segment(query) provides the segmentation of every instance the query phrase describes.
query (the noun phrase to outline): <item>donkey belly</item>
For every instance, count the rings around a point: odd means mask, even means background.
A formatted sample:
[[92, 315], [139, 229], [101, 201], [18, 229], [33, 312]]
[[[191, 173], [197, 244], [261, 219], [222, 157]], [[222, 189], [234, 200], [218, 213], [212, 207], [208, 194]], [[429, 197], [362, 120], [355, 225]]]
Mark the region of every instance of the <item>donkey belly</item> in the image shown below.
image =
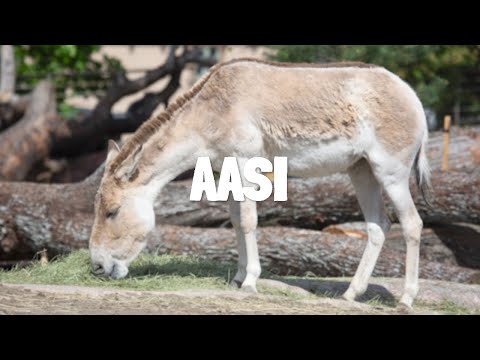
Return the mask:
[[340, 172], [344, 172], [357, 161], [362, 158], [363, 152], [347, 141], [339, 140], [327, 143], [322, 142], [316, 143], [308, 143], [304, 144], [290, 143], [281, 149], [277, 149], [271, 156], [286, 156], [288, 159], [288, 175], [299, 177], [318, 177], [331, 175]]

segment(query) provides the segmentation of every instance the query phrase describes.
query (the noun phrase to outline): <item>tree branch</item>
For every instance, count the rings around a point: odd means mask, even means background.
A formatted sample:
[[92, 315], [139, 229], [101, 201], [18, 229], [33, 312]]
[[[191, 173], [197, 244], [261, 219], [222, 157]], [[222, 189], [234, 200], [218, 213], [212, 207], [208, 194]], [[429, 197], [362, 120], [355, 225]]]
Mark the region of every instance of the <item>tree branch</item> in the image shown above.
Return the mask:
[[128, 80], [124, 74], [122, 74], [117, 78], [112, 87], [108, 90], [106, 95], [99, 103], [93, 112], [91, 116], [97, 118], [97, 113], [104, 114], [103, 118], [105, 118], [105, 114], [110, 112], [111, 107], [120, 99], [125, 96], [133, 94], [140, 91], [166, 76], [184, 67], [188, 63], [198, 63], [202, 65], [213, 65], [215, 62], [210, 59], [204, 59], [199, 49], [190, 50], [186, 50], [178, 57], [175, 56], [177, 46], [171, 46], [170, 52], [165, 63], [155, 69], [147, 71], [143, 77], [135, 80]]
[[137, 123], [137, 127], [146, 119], [151, 116], [154, 110], [162, 103], [168, 106], [168, 102], [171, 97], [176, 91], [180, 85], [181, 70], [178, 70], [173, 73], [170, 81], [166, 87], [162, 91], [154, 93], [147, 93], [141, 100], [137, 101], [130, 106], [127, 112], [127, 118], [133, 120]]
[[[215, 59], [205, 59], [199, 49], [186, 50], [179, 56], [174, 55], [178, 46], [172, 46], [168, 57], [165, 63], [155, 69], [149, 71], [141, 78], [133, 81], [127, 80], [124, 74], [120, 75], [95, 108], [89, 115], [76, 121], [62, 122], [56, 132], [52, 154], [56, 156], [70, 156], [89, 151], [93, 151], [104, 146], [106, 136], [123, 132], [133, 132], [146, 120], [150, 117], [157, 106], [161, 103], [167, 103], [178, 87], [181, 73], [189, 62], [209, 66], [215, 64]], [[115, 103], [123, 97], [139, 91], [170, 74], [171, 79], [168, 85], [160, 92], [147, 94], [143, 99], [131, 105], [125, 117], [120, 119], [111, 116], [111, 109]]]

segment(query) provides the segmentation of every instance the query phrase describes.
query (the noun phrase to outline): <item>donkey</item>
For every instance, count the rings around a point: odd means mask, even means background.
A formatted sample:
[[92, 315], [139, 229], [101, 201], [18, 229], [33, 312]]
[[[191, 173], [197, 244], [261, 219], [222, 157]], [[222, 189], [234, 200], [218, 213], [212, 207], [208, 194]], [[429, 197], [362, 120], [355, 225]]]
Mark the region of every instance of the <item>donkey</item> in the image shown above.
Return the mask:
[[[146, 245], [145, 235], [155, 227], [153, 202], [163, 187], [181, 173], [194, 167], [198, 157], [210, 156], [213, 170], [220, 171], [224, 157], [236, 157], [241, 169], [248, 159], [259, 156], [272, 160], [276, 156], [288, 157], [288, 174], [299, 177], [318, 177], [340, 172], [347, 172], [354, 186], [367, 225], [368, 241], [354, 278], [343, 297], [351, 302], [365, 292], [390, 225], [383, 203], [382, 190], [390, 197], [400, 222], [407, 247], [405, 286], [400, 303], [410, 308], [418, 292], [419, 246], [423, 223], [417, 212], [409, 188], [409, 175], [415, 166], [418, 184], [424, 191], [429, 185], [429, 170], [425, 151], [428, 135], [427, 125], [422, 105], [414, 91], [398, 77], [382, 67], [360, 63], [335, 63], [323, 65], [278, 63], [251, 59], [239, 59], [214, 66], [186, 93], [175, 101], [160, 115], [145, 122], [121, 149], [110, 140], [105, 170], [95, 201], [95, 219], [89, 243], [92, 270], [95, 274], [119, 279], [127, 275], [129, 265]], [[238, 270], [231, 284], [256, 293], [256, 284], [261, 272], [256, 239], [257, 215], [255, 202], [246, 198], [243, 202], [229, 201], [231, 219], [238, 242]], [[242, 177], [243, 186], [253, 186]]]

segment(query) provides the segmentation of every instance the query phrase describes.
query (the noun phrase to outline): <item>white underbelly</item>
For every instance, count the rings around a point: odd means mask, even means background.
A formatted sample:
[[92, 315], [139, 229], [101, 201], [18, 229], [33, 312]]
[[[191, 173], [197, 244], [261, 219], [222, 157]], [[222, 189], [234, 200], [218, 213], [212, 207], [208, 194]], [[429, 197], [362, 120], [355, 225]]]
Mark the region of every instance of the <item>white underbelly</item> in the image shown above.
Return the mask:
[[342, 140], [337, 140], [327, 143], [323, 142], [302, 144], [292, 140], [287, 146], [273, 150], [269, 153], [269, 157], [280, 156], [286, 156], [288, 159], [288, 175], [299, 177], [315, 177], [326, 176], [345, 171], [363, 157], [363, 151], [348, 141]]

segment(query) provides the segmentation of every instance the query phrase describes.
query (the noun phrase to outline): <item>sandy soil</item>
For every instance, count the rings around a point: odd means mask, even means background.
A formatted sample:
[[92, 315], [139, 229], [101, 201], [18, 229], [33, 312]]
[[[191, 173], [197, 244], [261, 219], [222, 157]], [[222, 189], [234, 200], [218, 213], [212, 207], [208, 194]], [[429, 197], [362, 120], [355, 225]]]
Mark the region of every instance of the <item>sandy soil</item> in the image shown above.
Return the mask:
[[290, 296], [280, 295], [247, 294], [241, 291], [196, 290], [169, 292], [135, 291], [52, 285], [22, 285], [0, 284], [0, 314], [253, 314], [406, 314], [431, 314], [454, 313], [478, 313], [480, 309], [480, 285], [465, 285], [431, 281], [422, 281], [422, 289], [415, 310], [407, 312], [403, 309], [395, 308], [392, 301], [401, 287], [401, 282], [397, 279], [376, 280], [376, 284], [370, 287], [367, 297], [366, 303], [351, 303], [338, 298], [329, 298], [308, 293], [305, 289], [322, 293], [335, 293], [345, 287], [342, 281], [324, 281], [320, 283], [313, 280], [302, 280], [292, 285], [269, 280], [262, 280], [261, 285], [289, 291]]
[[391, 313], [394, 309], [380, 309], [362, 304], [349, 303], [345, 301], [325, 298], [316, 300], [298, 299], [287, 299], [282, 296], [275, 296], [253, 295], [237, 291], [215, 291], [209, 290], [166, 292], [145, 292], [118, 290], [58, 286], [0, 285], [0, 314], [7, 314], [372, 314]]

